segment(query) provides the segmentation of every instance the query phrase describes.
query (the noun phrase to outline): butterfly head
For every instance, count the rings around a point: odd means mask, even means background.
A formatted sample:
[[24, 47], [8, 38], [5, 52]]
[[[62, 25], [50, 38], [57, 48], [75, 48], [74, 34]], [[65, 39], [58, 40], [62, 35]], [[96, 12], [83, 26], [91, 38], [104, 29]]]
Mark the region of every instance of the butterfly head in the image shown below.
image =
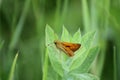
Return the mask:
[[55, 40], [54, 43], [55, 45], [61, 42], [57, 40]]

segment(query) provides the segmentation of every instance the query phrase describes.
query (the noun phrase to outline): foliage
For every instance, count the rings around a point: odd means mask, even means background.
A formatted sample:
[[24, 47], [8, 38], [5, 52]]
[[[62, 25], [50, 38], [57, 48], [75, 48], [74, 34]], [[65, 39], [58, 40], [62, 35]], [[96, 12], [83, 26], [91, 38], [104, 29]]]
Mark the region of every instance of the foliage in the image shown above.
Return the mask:
[[[89, 74], [85, 74], [89, 71], [90, 66], [95, 58], [98, 52], [98, 46], [91, 47], [91, 44], [94, 40], [94, 36], [95, 32], [93, 31], [94, 32], [90, 32], [86, 33], [82, 38], [81, 35], [81, 34], [79, 29], [73, 36], [75, 37], [71, 37], [69, 33], [66, 29], [67, 28], [63, 27], [63, 31], [61, 39], [63, 41], [68, 41], [73, 42], [74, 40], [77, 44], [77, 42], [81, 43], [81, 45], [82, 45], [80, 49], [75, 55], [76, 56], [74, 56], [70, 58], [71, 57], [66, 57], [66, 55], [62, 55], [62, 53], [63, 52], [59, 53], [57, 49], [53, 46], [49, 46], [47, 45], [51, 43], [55, 41], [53, 40], [56, 40], [54, 31], [49, 27], [49, 26], [48, 24], [46, 27], [46, 45], [47, 47], [46, 54], [50, 55], [49, 56], [50, 61], [53, 68], [62, 78], [64, 80], [79, 80], [77, 79], [82, 80], [99, 80], [97, 79], [96, 78], [96, 77], [88, 75]], [[53, 74], [52, 74], [50, 75], [55, 75]], [[61, 54], [61, 56], [59, 55], [60, 54]], [[82, 77], [83, 76], [85, 77]], [[54, 77], [53, 78], [54, 80]]]
[[[0, 80], [8, 80], [12, 70], [11, 69], [14, 57], [19, 50], [19, 54], [17, 63], [17, 67], [13, 69], [14, 73], [12, 71], [12, 75], [14, 78], [14, 80], [45, 80], [49, 78], [49, 80], [53, 80], [53, 78], [57, 80], [62, 78], [67, 79], [65, 78], [74, 79], [75, 75], [77, 78], [84, 77], [84, 74], [88, 79], [95, 75], [99, 77], [102, 80], [120, 80], [120, 42], [120, 18], [119, 14], [120, 10], [120, 0], [0, 0]], [[60, 54], [54, 45], [48, 47], [47, 44], [52, 42], [57, 39], [64, 41], [81, 43], [84, 47], [79, 50], [75, 53], [76, 55], [72, 58], [68, 58], [64, 53]], [[97, 52], [98, 48], [97, 48], [96, 44], [99, 45], [99, 54], [93, 62], [93, 60], [97, 53], [94, 54], [94, 50]], [[45, 24], [50, 24], [51, 28], [47, 26], [47, 28]], [[67, 75], [66, 76], [65, 71], [69, 71]], [[49, 56], [54, 54], [55, 51], [57, 53], [53, 56]], [[62, 31], [63, 24], [65, 26]], [[45, 34], [48, 33], [48, 38]], [[63, 61], [68, 62], [64, 64]], [[60, 34], [63, 30], [62, 35]], [[70, 66], [65, 66], [68, 64]], [[81, 53], [87, 54], [85, 55]], [[47, 38], [46, 41], [45, 37]], [[90, 57], [91, 59], [87, 58]], [[91, 65], [92, 62], [94, 63]], [[88, 65], [85, 67], [83, 66]], [[92, 37], [95, 36], [95, 38]], [[61, 54], [61, 59], [60, 57]]]

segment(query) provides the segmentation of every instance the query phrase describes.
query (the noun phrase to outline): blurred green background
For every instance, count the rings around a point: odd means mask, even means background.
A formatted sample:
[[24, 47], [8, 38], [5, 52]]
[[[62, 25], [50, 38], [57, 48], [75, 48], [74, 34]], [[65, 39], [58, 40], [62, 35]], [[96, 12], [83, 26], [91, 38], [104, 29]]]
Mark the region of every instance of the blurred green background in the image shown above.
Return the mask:
[[61, 35], [62, 31], [62, 27], [63, 25], [67, 28], [71, 35], [77, 31], [79, 27], [80, 28], [82, 33], [83, 34], [89, 31], [94, 30], [96, 31], [95, 43], [98, 43], [100, 47], [100, 51], [98, 56], [96, 60], [91, 68], [91, 72], [101, 78], [101, 80], [120, 80], [120, 47], [120, 0], [0, 0], [0, 80], [8, 80], [8, 78], [13, 60], [16, 53], [19, 52], [19, 54], [15, 70], [14, 76], [14, 80], [42, 80], [43, 72], [43, 68], [45, 52], [45, 28], [46, 24], [50, 25], [55, 32], [59, 35]]

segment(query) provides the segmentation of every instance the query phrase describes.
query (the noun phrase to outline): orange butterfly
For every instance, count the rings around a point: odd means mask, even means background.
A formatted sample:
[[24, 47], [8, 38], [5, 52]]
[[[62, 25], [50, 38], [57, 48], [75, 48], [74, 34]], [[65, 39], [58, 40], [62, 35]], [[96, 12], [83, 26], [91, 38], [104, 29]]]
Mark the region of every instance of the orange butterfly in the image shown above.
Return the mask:
[[54, 43], [58, 49], [59, 49], [65, 53], [69, 56], [71, 57], [74, 56], [74, 52], [80, 48], [81, 46], [81, 44], [76, 43], [62, 42], [58, 41], [54, 41]]

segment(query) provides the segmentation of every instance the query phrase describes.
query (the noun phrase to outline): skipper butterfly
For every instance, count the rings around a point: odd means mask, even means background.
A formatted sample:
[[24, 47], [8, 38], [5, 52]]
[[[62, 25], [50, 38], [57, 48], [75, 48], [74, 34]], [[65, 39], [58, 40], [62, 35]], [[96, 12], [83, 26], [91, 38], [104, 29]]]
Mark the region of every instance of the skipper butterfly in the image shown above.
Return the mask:
[[78, 50], [81, 46], [82, 45], [78, 43], [74, 43], [64, 42], [58, 41], [54, 41], [54, 43], [58, 49], [62, 51], [67, 54], [67, 55], [71, 57], [74, 56], [74, 52]]

